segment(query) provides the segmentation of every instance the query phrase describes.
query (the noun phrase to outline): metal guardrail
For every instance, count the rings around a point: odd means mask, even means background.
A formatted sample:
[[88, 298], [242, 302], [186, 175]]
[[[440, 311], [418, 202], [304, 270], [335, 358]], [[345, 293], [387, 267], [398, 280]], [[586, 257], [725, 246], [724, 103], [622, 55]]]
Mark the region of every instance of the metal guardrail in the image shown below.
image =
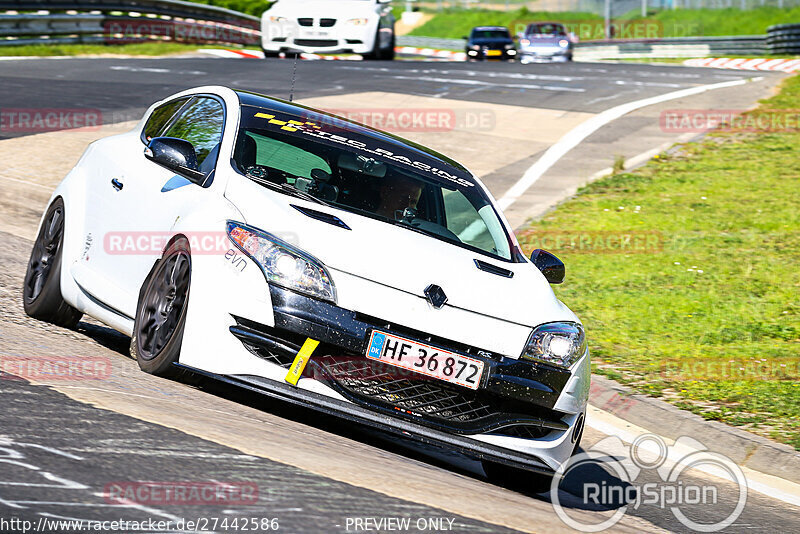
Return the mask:
[[466, 45], [466, 40], [462, 39], [436, 38], [428, 37], [403, 35], [395, 37], [397, 46], [404, 46], [420, 48], [446, 49], [455, 50], [463, 50]]
[[768, 27], [766, 41], [768, 50], [770, 54], [800, 54], [800, 23], [794, 24], [781, 24]]
[[117, 44], [154, 40], [206, 44], [214, 43], [256, 45], [260, 43], [259, 18], [215, 6], [175, 0], [17, 0], [13, 1], [0, 1], [0, 11], [5, 10], [7, 14], [0, 14], [0, 46], [32, 44], [100, 43]]
[[575, 57], [581, 59], [616, 59], [630, 57], [678, 58], [683, 57], [703, 57], [725, 55], [764, 55], [767, 51], [767, 38], [763, 36], [731, 36], [727, 37], [689, 37], [631, 40], [604, 40], [580, 42], [576, 46]]

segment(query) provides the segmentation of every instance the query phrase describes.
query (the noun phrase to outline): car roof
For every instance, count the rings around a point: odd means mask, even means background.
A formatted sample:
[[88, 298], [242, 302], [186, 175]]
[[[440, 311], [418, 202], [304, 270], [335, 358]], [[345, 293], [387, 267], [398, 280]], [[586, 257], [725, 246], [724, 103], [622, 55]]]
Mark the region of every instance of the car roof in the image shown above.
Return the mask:
[[473, 28], [473, 32], [475, 30], [482, 30], [480, 31], [487, 30], [504, 30], [508, 31], [508, 28], [504, 26], [479, 26]]
[[468, 181], [474, 185], [476, 181], [466, 168], [457, 162], [435, 151], [406, 139], [359, 123], [346, 118], [295, 103], [251, 92], [236, 90], [241, 106], [249, 106], [275, 112], [285, 116], [294, 116], [295, 120], [309, 121], [319, 125], [324, 132], [327, 128], [333, 133], [359, 141], [368, 139], [373, 144], [400, 157], [408, 157], [438, 168]]

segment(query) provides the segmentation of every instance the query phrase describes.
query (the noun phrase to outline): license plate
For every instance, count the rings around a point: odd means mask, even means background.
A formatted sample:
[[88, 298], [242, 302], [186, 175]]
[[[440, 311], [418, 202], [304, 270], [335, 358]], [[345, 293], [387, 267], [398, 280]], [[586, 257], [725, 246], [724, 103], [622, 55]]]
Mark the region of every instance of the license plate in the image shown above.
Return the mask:
[[379, 331], [373, 331], [370, 337], [366, 357], [401, 368], [419, 373], [428, 377], [473, 389], [478, 389], [485, 365], [483, 361], [471, 358], [422, 343]]
[[487, 53], [488, 56], [498, 56], [502, 54], [503, 53], [499, 50], [488, 50]]

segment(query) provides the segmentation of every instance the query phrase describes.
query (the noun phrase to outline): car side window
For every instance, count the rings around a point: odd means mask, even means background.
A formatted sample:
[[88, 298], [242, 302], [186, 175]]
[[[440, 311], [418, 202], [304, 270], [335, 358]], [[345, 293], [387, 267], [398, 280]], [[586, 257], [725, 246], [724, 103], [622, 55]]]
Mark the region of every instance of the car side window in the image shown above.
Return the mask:
[[189, 99], [189, 97], [177, 99], [166, 103], [156, 108], [150, 116], [142, 132], [142, 140], [146, 145], [153, 137], [158, 137], [163, 129], [174, 115]]
[[[162, 135], [168, 137], [180, 138], [189, 142], [194, 146], [197, 156], [197, 160], [202, 169], [211, 166], [212, 168], [218, 152], [217, 148], [221, 140], [224, 122], [224, 112], [222, 104], [216, 99], [209, 97], [196, 97], [183, 111], [179, 117], [173, 123]], [[206, 165], [202, 165], [212, 152], [212, 157]]]

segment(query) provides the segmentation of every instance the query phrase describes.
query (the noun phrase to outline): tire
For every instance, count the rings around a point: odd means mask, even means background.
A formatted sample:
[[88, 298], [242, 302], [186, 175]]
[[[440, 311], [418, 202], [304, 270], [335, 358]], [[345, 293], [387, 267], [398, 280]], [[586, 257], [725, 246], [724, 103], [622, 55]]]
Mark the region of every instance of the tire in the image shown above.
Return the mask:
[[49, 206], [32, 249], [23, 284], [23, 307], [28, 316], [66, 328], [75, 328], [83, 314], [64, 301], [61, 291], [60, 284], [62, 261], [65, 212], [63, 200], [59, 197]]
[[371, 51], [363, 55], [364, 60], [378, 60], [382, 59], [382, 51], [380, 48], [380, 31], [379, 28], [376, 32], [373, 47]]
[[553, 475], [542, 474], [528, 471], [489, 461], [483, 459], [482, 466], [489, 480], [494, 483], [510, 489], [521, 491], [528, 493], [544, 493], [550, 491]]
[[383, 58], [384, 60], [393, 61], [395, 58], [396, 51], [395, 53], [396, 43], [394, 34], [393, 32], [389, 47], [384, 53]]
[[278, 58], [280, 53], [279, 52], [271, 51], [267, 50], [262, 47], [262, 51], [264, 55], [265, 59], [268, 58]]
[[191, 258], [188, 241], [181, 236], [172, 243], [162, 257], [154, 266], [140, 290], [130, 348], [131, 356], [136, 359], [141, 369], [147, 373], [169, 378], [178, 378], [187, 374], [172, 364], [178, 362], [185, 325], [191, 277]]

